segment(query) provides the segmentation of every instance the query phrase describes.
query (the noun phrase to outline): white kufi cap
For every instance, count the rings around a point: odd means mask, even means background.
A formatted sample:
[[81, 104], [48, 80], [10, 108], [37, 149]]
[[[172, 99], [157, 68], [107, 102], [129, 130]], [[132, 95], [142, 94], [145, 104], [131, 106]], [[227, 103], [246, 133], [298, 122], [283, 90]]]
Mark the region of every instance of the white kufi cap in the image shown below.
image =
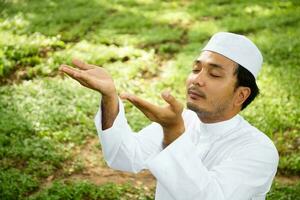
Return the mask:
[[207, 50], [218, 53], [234, 61], [242, 66], [252, 73], [256, 79], [259, 72], [263, 62], [263, 58], [261, 53], [257, 47], [251, 40], [246, 37], [242, 35], [232, 33], [224, 32], [221, 32], [214, 34], [207, 44], [202, 50], [203, 51]]

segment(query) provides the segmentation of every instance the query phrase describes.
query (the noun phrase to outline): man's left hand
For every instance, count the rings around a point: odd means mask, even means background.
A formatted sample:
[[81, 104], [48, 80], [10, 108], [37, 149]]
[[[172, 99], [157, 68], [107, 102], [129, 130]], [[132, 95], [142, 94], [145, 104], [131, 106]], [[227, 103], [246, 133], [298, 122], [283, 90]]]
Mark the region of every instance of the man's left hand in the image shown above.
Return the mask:
[[165, 147], [171, 143], [175, 140], [185, 131], [183, 117], [182, 119], [183, 106], [180, 102], [175, 99], [169, 92], [166, 91], [162, 93], [162, 97], [168, 104], [167, 106], [163, 107], [155, 105], [136, 96], [131, 94], [126, 93], [120, 95], [121, 98], [129, 101], [140, 110], [144, 113], [146, 117], [150, 119], [151, 121], [159, 123], [162, 126], [164, 134], [164, 140], [163, 142]]

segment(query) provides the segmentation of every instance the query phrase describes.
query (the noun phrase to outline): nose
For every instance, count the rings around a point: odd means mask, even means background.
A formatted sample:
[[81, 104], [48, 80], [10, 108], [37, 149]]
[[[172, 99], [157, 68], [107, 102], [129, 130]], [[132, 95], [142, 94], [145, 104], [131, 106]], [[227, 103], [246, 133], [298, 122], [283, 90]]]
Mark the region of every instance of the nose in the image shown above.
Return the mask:
[[192, 74], [191, 76], [191, 80], [192, 84], [197, 85], [202, 87], [205, 86], [206, 81], [205, 72], [203, 69], [201, 71], [195, 74]]

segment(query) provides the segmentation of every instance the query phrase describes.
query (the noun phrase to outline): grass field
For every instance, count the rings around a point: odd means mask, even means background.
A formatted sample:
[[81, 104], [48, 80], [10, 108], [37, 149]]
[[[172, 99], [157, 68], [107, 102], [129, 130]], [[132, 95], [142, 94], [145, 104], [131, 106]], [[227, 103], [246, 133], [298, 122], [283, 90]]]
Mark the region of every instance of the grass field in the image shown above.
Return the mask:
[[[119, 92], [129, 91], [158, 104], [162, 103], [159, 93], [166, 88], [170, 88], [175, 96], [184, 103], [185, 78], [190, 71], [193, 60], [198, 54], [200, 49], [214, 32], [229, 31], [247, 35], [260, 47], [264, 56], [264, 64], [258, 82], [262, 94], [241, 114], [250, 122], [264, 132], [274, 141], [280, 154], [280, 162], [277, 177], [268, 196], [269, 200], [300, 199], [300, 82], [300, 4], [298, 0], [267, 1], [219, 0], [185, 1], [123, 0], [106, 1], [98, 0], [87, 1], [83, 0], [44, 0], [1, 0], [0, 5], [0, 166], [0, 199], [154, 199], [154, 188], [140, 184], [111, 181], [108, 177], [106, 183], [98, 184], [86, 178], [69, 179], [75, 175], [84, 174], [89, 165], [77, 153], [86, 147], [89, 140], [97, 140], [93, 119], [99, 105], [100, 94], [82, 88], [77, 82], [58, 74], [58, 66], [63, 63], [70, 63], [73, 56], [108, 69], [113, 76]], [[138, 110], [126, 103], [127, 116], [133, 129], [138, 130], [150, 122]], [[100, 144], [92, 146], [100, 155]], [[107, 168], [102, 159], [96, 165]]]

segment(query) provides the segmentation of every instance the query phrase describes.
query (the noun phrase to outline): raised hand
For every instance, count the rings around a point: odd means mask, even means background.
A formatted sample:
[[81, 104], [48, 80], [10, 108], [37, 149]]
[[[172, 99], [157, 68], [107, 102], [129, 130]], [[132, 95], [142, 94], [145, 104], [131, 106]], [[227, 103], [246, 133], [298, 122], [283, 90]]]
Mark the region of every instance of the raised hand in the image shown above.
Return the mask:
[[70, 66], [63, 64], [60, 67], [60, 71], [61, 71], [67, 74], [72, 78], [76, 80], [82, 85], [88, 88], [95, 90], [99, 92], [104, 96], [108, 96], [108, 97], [117, 95], [116, 89], [112, 78], [110, 74], [103, 68], [94, 65], [88, 64], [85, 63], [77, 59], [73, 59], [72, 62], [77, 68], [74, 68]]
[[152, 121], [159, 123], [163, 127], [164, 135], [164, 145], [166, 146], [173, 142], [177, 138], [183, 133], [185, 129], [184, 126], [184, 122], [182, 117], [183, 105], [174, 98], [169, 92], [166, 91], [162, 93], [162, 98], [169, 104], [163, 107], [155, 105], [132, 94], [124, 93], [126, 94], [121, 94], [121, 98], [129, 101], [140, 110]]
[[72, 62], [77, 68], [72, 67], [64, 64], [60, 66], [59, 70], [67, 74], [72, 78], [78, 81], [82, 85], [88, 88], [92, 89], [101, 93], [102, 97], [102, 101], [101, 105], [102, 109], [102, 130], [107, 129], [111, 127], [118, 113], [118, 98], [115, 86], [112, 78], [110, 74], [104, 69], [95, 65], [87, 64], [77, 59], [73, 59]]

